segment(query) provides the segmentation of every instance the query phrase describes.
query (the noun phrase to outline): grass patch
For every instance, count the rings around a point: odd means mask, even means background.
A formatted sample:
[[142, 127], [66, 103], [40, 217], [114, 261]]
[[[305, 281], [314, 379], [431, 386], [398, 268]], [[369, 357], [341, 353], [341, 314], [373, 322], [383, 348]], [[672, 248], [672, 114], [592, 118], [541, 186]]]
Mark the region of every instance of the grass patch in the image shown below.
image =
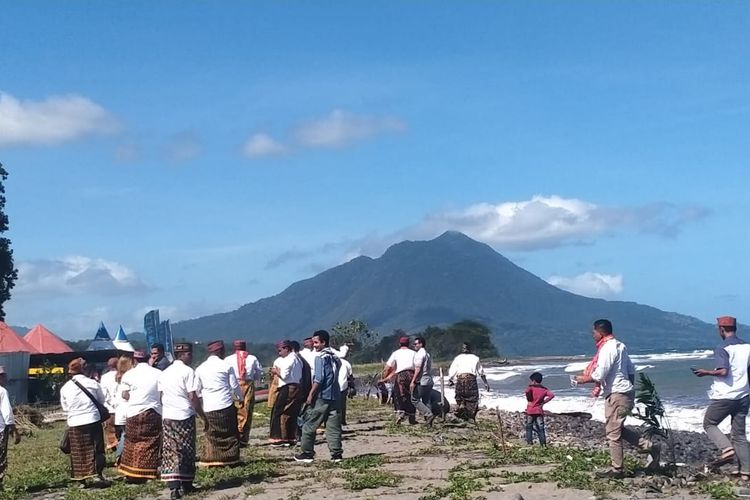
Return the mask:
[[451, 471], [448, 478], [448, 485], [443, 487], [435, 487], [431, 493], [421, 496], [419, 500], [437, 500], [445, 498], [449, 498], [452, 500], [467, 500], [471, 498], [473, 493], [482, 489], [489, 484], [488, 478], [490, 474], [486, 471], [471, 472]]
[[238, 486], [247, 482], [257, 483], [272, 476], [276, 468], [270, 460], [262, 459], [255, 459], [234, 467], [203, 468], [198, 470], [196, 477], [196, 482], [206, 488], [219, 489], [229, 487]]
[[403, 477], [385, 470], [371, 470], [361, 471], [356, 469], [347, 471], [342, 475], [345, 482], [345, 488], [357, 491], [367, 489], [373, 489], [381, 487], [394, 487], [401, 483]]
[[717, 500], [730, 500], [738, 498], [735, 492], [736, 488], [735, 484], [729, 481], [722, 481], [720, 482], [708, 482], [700, 485], [700, 491], [703, 493], [708, 495]]

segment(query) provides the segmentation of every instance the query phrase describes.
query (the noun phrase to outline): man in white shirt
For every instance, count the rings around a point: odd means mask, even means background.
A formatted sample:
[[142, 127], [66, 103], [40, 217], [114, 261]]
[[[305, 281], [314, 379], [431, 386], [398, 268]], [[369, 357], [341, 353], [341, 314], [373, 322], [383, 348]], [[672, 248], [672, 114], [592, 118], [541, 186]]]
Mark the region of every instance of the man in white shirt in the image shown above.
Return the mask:
[[116, 381], [118, 357], [110, 357], [107, 362], [107, 367], [108, 371], [101, 376], [100, 384], [105, 396], [105, 406], [110, 413], [110, 417], [104, 424], [105, 445], [106, 451], [111, 451], [116, 448], [119, 440], [116, 436], [115, 427], [115, 418], [117, 402], [117, 397], [116, 392], [118, 384], [117, 379]]
[[149, 355], [142, 351], [136, 351], [134, 354], [135, 366], [124, 374], [121, 379], [122, 397], [129, 402], [126, 412], [125, 443], [118, 469], [130, 482], [140, 482], [157, 478], [160, 458], [160, 446], [162, 427], [162, 410], [158, 382], [161, 371], [148, 364]]
[[209, 355], [206, 361], [196, 368], [196, 374], [200, 380], [203, 409], [207, 419], [207, 427], [204, 437], [203, 451], [199, 465], [206, 467], [227, 466], [239, 463], [240, 452], [237, 419], [237, 413], [234, 401], [238, 400], [238, 405], [242, 405], [241, 396], [238, 382], [231, 367], [224, 361], [225, 349], [223, 341], [217, 340], [209, 343], [207, 347]]
[[14, 416], [9, 395], [5, 386], [7, 382], [7, 375], [4, 367], [0, 365], [0, 488], [1, 490], [7, 467], [7, 458], [8, 444], [10, 436], [14, 436], [15, 444], [19, 444], [21, 437], [16, 429]]
[[251, 428], [255, 398], [255, 385], [261, 378], [263, 373], [261, 364], [255, 356], [247, 352], [246, 342], [243, 340], [234, 340], [233, 345], [235, 350], [234, 354], [228, 356], [224, 359], [229, 365], [238, 381], [240, 389], [242, 395], [240, 399], [244, 404], [237, 404], [238, 431], [240, 436], [240, 445], [244, 447], [249, 444], [249, 435]]
[[60, 390], [60, 399], [62, 410], [66, 413], [70, 446], [71, 479], [78, 481], [85, 481], [89, 479], [96, 479], [101, 486], [106, 483], [103, 476], [103, 470], [106, 464], [103, 431], [101, 423], [102, 416], [98, 407], [104, 405], [105, 396], [98, 382], [84, 375], [89, 370], [83, 358], [77, 358], [68, 363], [68, 374], [70, 378]]
[[205, 424], [205, 416], [203, 412], [200, 397], [201, 388], [200, 381], [191, 367], [192, 361], [192, 343], [176, 343], [175, 348], [175, 361], [161, 373], [158, 383], [162, 404], [162, 424], [163, 430], [160, 473], [161, 480], [167, 483], [171, 491], [171, 500], [179, 499], [183, 494], [194, 491], [193, 481], [196, 473], [196, 427], [195, 414], [199, 415]]
[[432, 367], [431, 360], [431, 356], [426, 350], [426, 340], [421, 336], [417, 336], [414, 341], [414, 347], [416, 351], [414, 360], [415, 370], [413, 378], [410, 385], [410, 392], [414, 406], [423, 416], [427, 425], [431, 426], [435, 418], [430, 408], [433, 383], [431, 372]]
[[606, 319], [601, 319], [594, 322], [591, 335], [598, 348], [594, 370], [590, 373], [577, 376], [575, 380], [578, 384], [595, 383], [600, 384], [605, 398], [605, 432], [609, 444], [612, 468], [600, 475], [608, 477], [619, 478], [624, 477], [623, 460], [623, 439], [638, 449], [639, 452], [651, 454], [651, 460], [647, 467], [654, 468], [659, 466], [660, 448], [625, 426], [625, 419], [633, 409], [635, 392], [634, 386], [635, 368], [629, 356], [625, 345], [614, 337], [612, 323]]
[[[736, 335], [737, 325], [736, 318], [729, 316], [717, 317], [718, 330], [723, 342], [714, 349], [715, 366], [714, 370], [694, 369], [694, 374], [699, 377], [708, 376], [715, 377], [709, 392], [710, 403], [704, 417], [704, 428], [708, 437], [721, 451], [721, 455], [713, 465], [721, 465], [733, 461], [736, 457], [739, 462], [739, 471], [741, 479], [750, 481], [750, 447], [747, 440], [745, 423], [750, 405], [750, 388], [748, 384], [748, 365], [750, 365], [750, 345]], [[730, 415], [731, 417], [731, 442], [717, 426]]]
[[290, 446], [296, 443], [297, 427], [297, 418], [305, 396], [300, 390], [300, 383], [302, 379], [303, 364], [292, 351], [291, 341], [282, 341], [277, 344], [278, 357], [274, 362], [271, 370], [273, 375], [277, 377], [278, 381], [277, 385], [278, 391], [271, 414], [270, 431], [270, 441], [272, 445], [281, 446]]
[[411, 399], [410, 385], [414, 376], [414, 362], [415, 352], [409, 347], [410, 341], [408, 336], [404, 335], [399, 338], [399, 348], [393, 352], [386, 363], [386, 365], [381, 382], [386, 382], [391, 376], [395, 377], [393, 383], [393, 400], [396, 413], [396, 424], [400, 424], [407, 416], [411, 424], [416, 424], [415, 413], [416, 411]]
[[315, 359], [319, 354], [319, 353], [313, 349], [312, 337], [308, 337], [303, 340], [303, 349], [298, 353], [307, 363], [310, 367], [311, 379], [314, 373]]
[[449, 384], [453, 386], [455, 378], [455, 397], [457, 408], [455, 413], [458, 418], [475, 421], [479, 408], [479, 392], [477, 378], [481, 378], [488, 392], [490, 389], [487, 379], [480, 361], [479, 357], [472, 353], [472, 348], [469, 342], [462, 343], [462, 351], [453, 361], [449, 369]]
[[343, 345], [339, 351], [339, 359], [341, 363], [338, 374], [338, 378], [341, 394], [341, 425], [348, 425], [346, 419], [347, 400], [349, 399], [350, 383], [354, 382], [352, 365], [344, 358], [348, 352], [348, 347]]

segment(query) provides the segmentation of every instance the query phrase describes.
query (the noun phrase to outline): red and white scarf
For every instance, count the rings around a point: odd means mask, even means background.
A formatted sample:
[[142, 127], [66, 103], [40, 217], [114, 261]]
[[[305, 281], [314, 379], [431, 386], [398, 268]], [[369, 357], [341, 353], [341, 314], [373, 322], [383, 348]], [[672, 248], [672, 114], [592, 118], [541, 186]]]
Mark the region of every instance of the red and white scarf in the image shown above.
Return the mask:
[[[613, 334], [603, 336], [596, 344], [597, 351], [583, 372], [584, 376], [589, 376], [593, 373], [597, 366], [599, 354], [604, 344], [610, 340], [615, 339]], [[601, 391], [601, 383], [596, 381], [594, 388], [592, 389], [591, 396], [596, 398], [600, 395]]]

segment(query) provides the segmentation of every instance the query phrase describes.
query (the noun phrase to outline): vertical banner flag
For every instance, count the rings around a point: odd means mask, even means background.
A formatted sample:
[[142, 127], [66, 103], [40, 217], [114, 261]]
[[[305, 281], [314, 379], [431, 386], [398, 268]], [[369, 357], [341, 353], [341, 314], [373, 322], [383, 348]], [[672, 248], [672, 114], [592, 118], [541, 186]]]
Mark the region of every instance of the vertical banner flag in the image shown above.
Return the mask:
[[159, 339], [159, 329], [160, 325], [158, 309], [149, 311], [144, 317], [144, 331], [146, 338], [146, 345], [147, 351], [154, 344], [164, 342]]
[[172, 362], [173, 358], [173, 340], [169, 318], [167, 320], [160, 322], [160, 336], [163, 340], [165, 348], [165, 354]]

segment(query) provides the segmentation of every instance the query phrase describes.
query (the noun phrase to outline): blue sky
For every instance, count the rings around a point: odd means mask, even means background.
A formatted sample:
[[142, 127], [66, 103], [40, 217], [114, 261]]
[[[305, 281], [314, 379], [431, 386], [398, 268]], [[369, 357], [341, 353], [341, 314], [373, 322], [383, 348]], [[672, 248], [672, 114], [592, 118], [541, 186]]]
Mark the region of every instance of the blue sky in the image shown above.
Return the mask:
[[287, 285], [362, 253], [377, 257], [390, 244], [403, 239], [427, 239], [453, 228], [486, 242], [528, 270], [553, 283], [587, 295], [640, 302], [710, 320], [720, 314], [742, 315], [750, 309], [747, 231], [750, 127], [750, 6], [742, 2], [396, 2], [367, 5], [359, 2], [158, 2], [98, 3], [2, 1], [0, 38], [0, 160], [11, 174], [6, 184], [10, 234], [21, 276], [7, 309], [9, 323], [30, 326], [40, 321], [67, 339], [92, 336], [100, 319], [113, 331], [121, 322], [127, 330], [141, 329], [143, 312], [154, 306], [173, 321], [226, 310], [283, 290]]

